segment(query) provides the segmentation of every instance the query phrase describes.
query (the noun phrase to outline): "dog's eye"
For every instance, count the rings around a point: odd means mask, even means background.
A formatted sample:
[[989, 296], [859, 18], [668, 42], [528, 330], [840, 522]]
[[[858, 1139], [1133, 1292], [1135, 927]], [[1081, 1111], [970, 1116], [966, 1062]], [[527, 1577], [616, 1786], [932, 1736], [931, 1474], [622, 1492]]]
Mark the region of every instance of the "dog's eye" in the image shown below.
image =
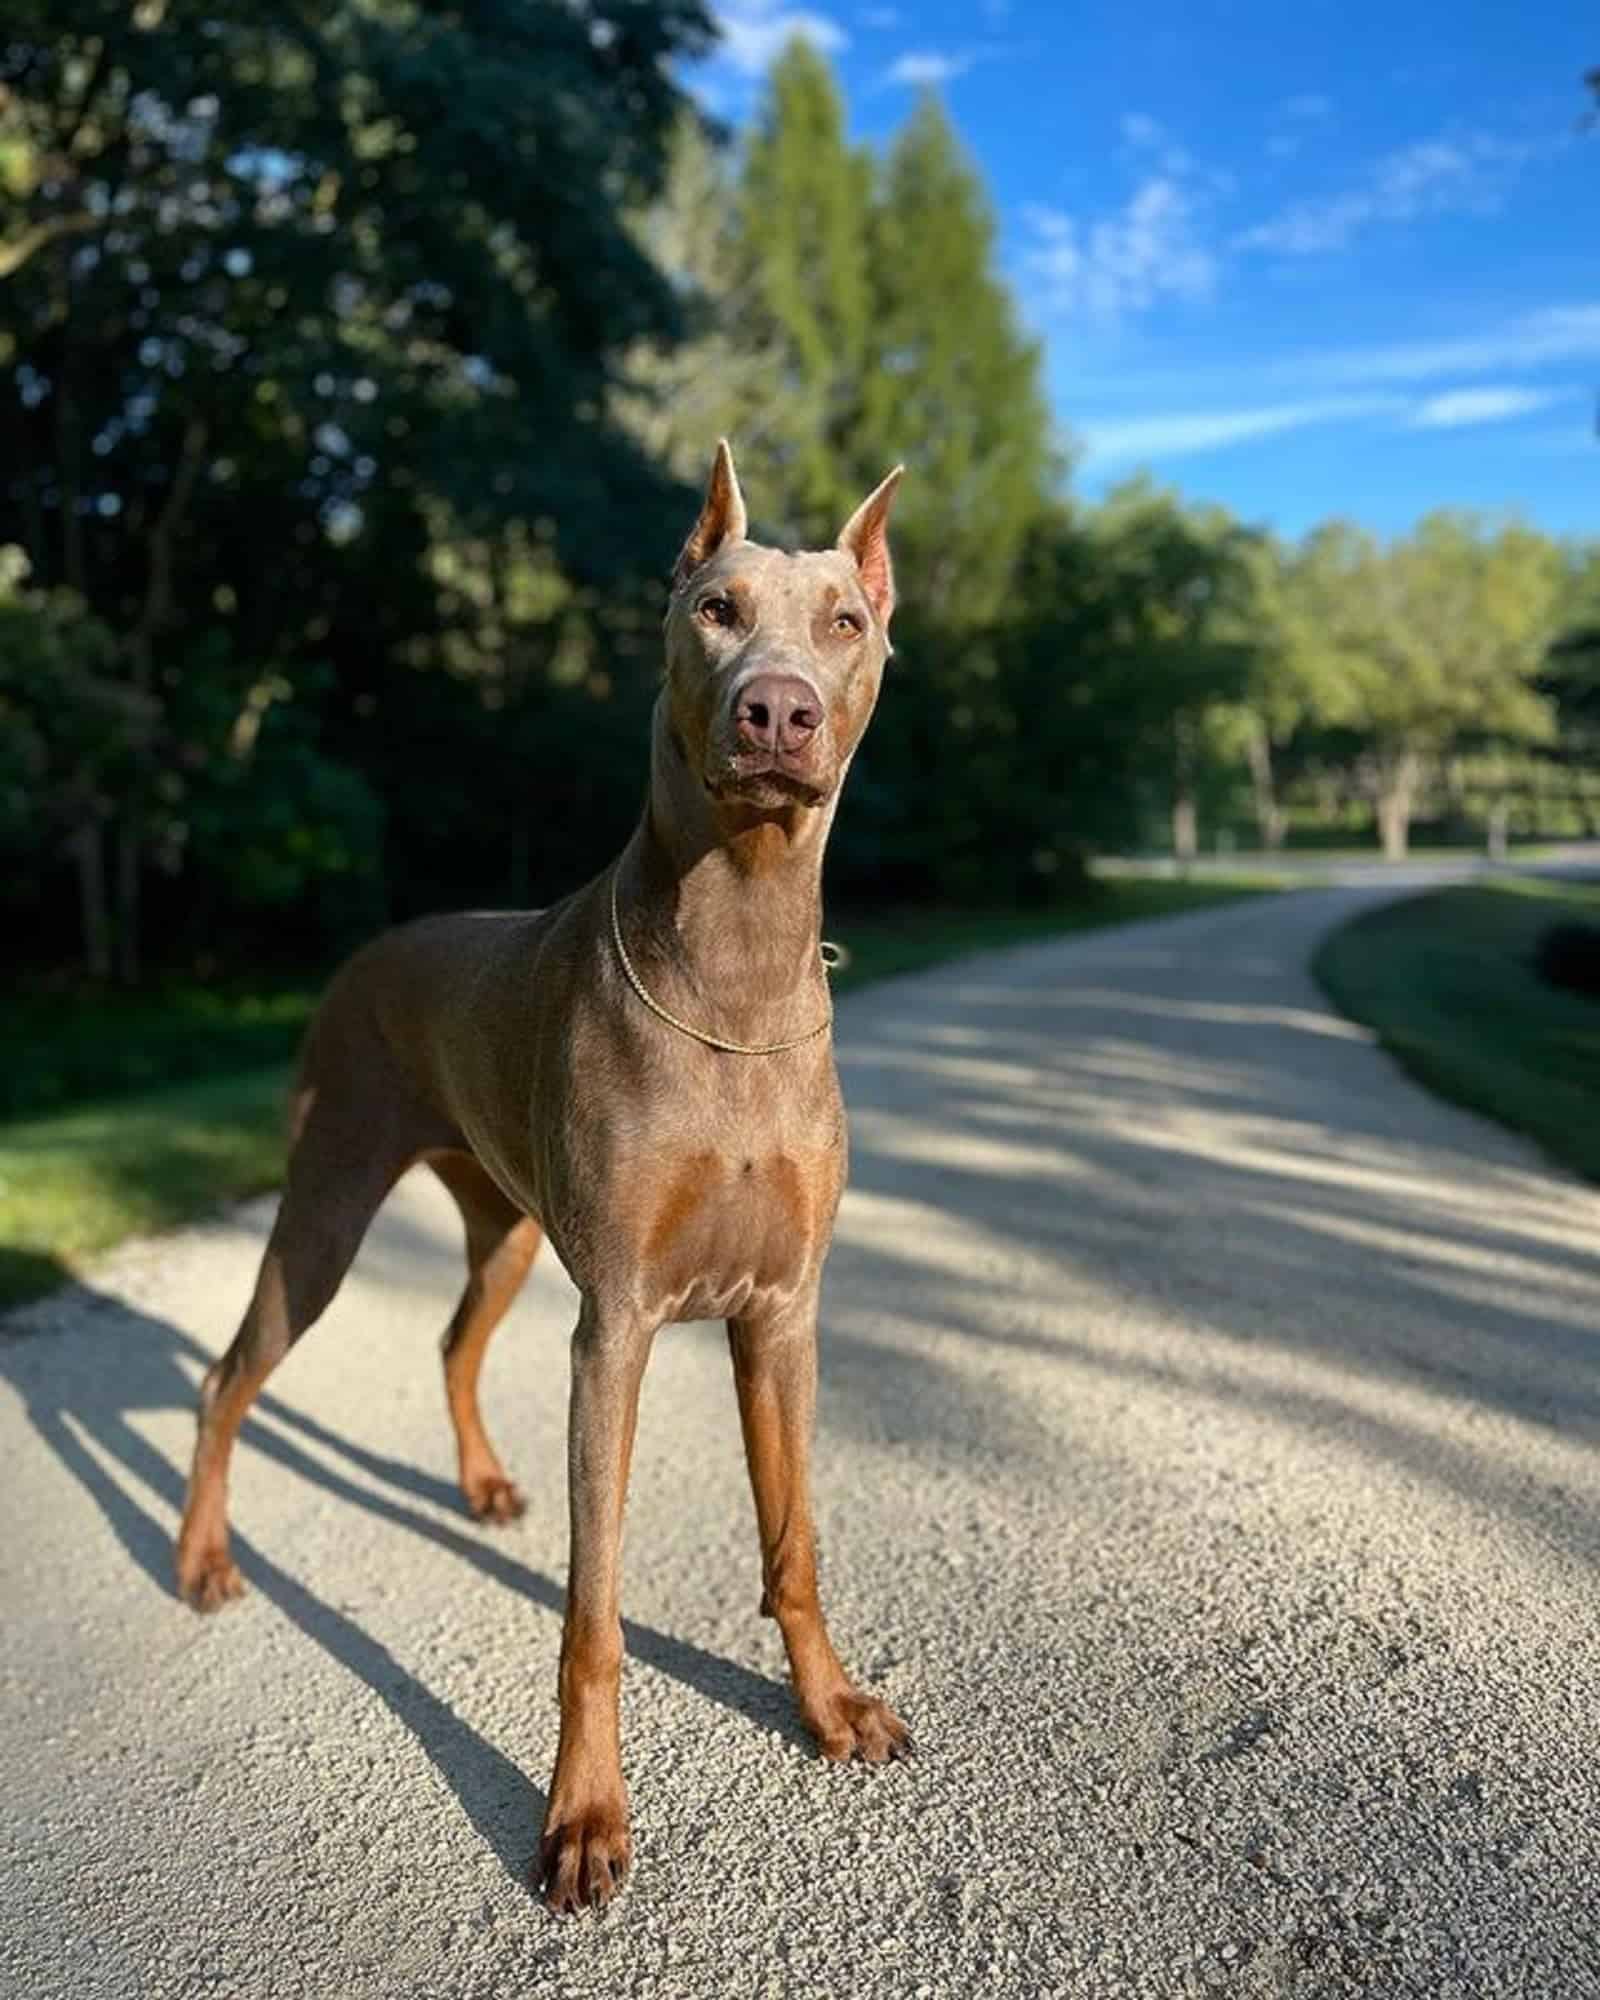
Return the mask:
[[737, 621], [737, 608], [729, 596], [713, 595], [702, 600], [697, 608], [699, 617], [706, 623], [725, 628], [733, 626]]
[[842, 637], [852, 637], [859, 636], [863, 629], [860, 619], [852, 612], [844, 611], [836, 615], [832, 623], [832, 629], [835, 635]]

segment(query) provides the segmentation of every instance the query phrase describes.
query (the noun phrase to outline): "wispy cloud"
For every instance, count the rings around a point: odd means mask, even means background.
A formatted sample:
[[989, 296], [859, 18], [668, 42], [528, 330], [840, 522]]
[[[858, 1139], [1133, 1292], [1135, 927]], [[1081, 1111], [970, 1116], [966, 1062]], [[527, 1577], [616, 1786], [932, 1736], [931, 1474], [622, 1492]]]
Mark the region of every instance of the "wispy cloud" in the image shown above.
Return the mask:
[[1154, 147], [1164, 143], [1166, 137], [1165, 128], [1155, 119], [1148, 114], [1133, 112], [1124, 114], [1119, 124], [1124, 141], [1131, 147], [1140, 148]]
[[1119, 120], [1121, 162], [1133, 180], [1132, 191], [1119, 209], [1087, 217], [1048, 203], [1025, 204], [1021, 216], [1029, 237], [1020, 259], [1024, 276], [1033, 283], [1036, 305], [1045, 313], [1111, 325], [1167, 299], [1204, 299], [1214, 290], [1219, 270], [1212, 218], [1217, 200], [1233, 191], [1229, 176], [1204, 168], [1159, 120], [1142, 111], [1127, 111]]
[[1538, 412], [1569, 399], [1574, 392], [1566, 389], [1536, 389], [1506, 386], [1462, 389], [1443, 392], [1427, 399], [1415, 408], [1408, 419], [1412, 429], [1452, 429], [1507, 421]]
[[924, 50], [905, 52], [891, 64], [884, 75], [887, 83], [911, 87], [938, 87], [964, 74], [976, 60], [975, 52], [951, 52]]
[[1280, 160], [1298, 157], [1310, 142], [1324, 138], [1333, 120], [1333, 102], [1327, 95], [1307, 92], [1288, 97], [1275, 108], [1266, 147], [1267, 156]]
[[784, 47], [798, 36], [828, 54], [848, 46], [849, 36], [837, 20], [814, 10], [786, 8], [776, 0], [724, 0], [715, 10], [715, 20], [721, 37], [717, 53], [742, 75], [761, 77]]
[[1265, 250], [1291, 256], [1322, 254], [1344, 249], [1358, 233], [1377, 223], [1401, 224], [1425, 215], [1452, 213], [1492, 214], [1501, 206], [1512, 182], [1531, 156], [1531, 149], [1482, 134], [1420, 141], [1382, 156], [1355, 187], [1324, 199], [1295, 202], [1278, 214], [1235, 235], [1232, 246], [1241, 250]]
[[1404, 408], [1404, 399], [1392, 395], [1330, 398], [1221, 411], [1177, 412], [1078, 424], [1074, 431], [1090, 464], [1134, 463], [1193, 455], [1306, 428], [1393, 414]]
[[1488, 374], [1510, 369], [1525, 370], [1600, 357], [1600, 303], [1544, 308], [1479, 332], [1451, 338], [1305, 354], [1275, 364], [1273, 373], [1318, 381], [1326, 386], [1416, 382]]
[[1572, 389], [1504, 386], [1453, 389], [1420, 399], [1401, 392], [1336, 395], [1221, 409], [1186, 410], [1082, 421], [1075, 427], [1088, 464], [1105, 466], [1182, 458], [1311, 428], [1383, 419], [1382, 429], [1441, 431], [1505, 422], [1538, 413], [1577, 395]]
[[1232, 185], [1229, 176], [1202, 171], [1190, 153], [1159, 120], [1143, 112], [1130, 112], [1123, 115], [1119, 123], [1125, 159], [1141, 171], [1159, 170], [1172, 177], [1192, 180], [1215, 191], [1228, 191]]
[[1193, 191], [1174, 175], [1156, 174], [1143, 179], [1121, 211], [1088, 224], [1059, 209], [1033, 204], [1023, 214], [1033, 240], [1023, 255], [1024, 270], [1038, 285], [1046, 310], [1108, 324], [1147, 309], [1164, 297], [1203, 298], [1213, 290], [1218, 266], [1202, 240], [1197, 221], [1199, 201]]

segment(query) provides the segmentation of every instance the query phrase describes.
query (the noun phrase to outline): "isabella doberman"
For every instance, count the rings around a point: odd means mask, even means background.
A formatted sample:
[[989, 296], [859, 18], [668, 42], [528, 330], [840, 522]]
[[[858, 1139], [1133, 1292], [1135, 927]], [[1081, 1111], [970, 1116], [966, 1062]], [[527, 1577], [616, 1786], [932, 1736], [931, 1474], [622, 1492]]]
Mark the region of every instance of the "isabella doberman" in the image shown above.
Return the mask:
[[884, 1761], [910, 1748], [903, 1722], [846, 1676], [819, 1608], [808, 1462], [815, 1407], [818, 1288], [846, 1170], [846, 1136], [819, 933], [821, 860], [843, 779], [875, 705], [888, 652], [893, 585], [886, 526], [899, 468], [861, 503], [829, 551], [787, 553], [752, 542], [730, 450], [720, 443], [701, 512], [677, 562], [665, 627], [666, 679], [653, 716], [649, 793], [640, 823], [616, 863], [562, 903], [537, 914], [462, 914], [425, 919], [380, 937], [340, 970], [309, 1031], [292, 1107], [293, 1142], [283, 1198], [239, 1334], [203, 1383], [195, 1457], [176, 1557], [180, 1593], [199, 1610], [217, 1609], [243, 1589], [229, 1552], [225, 1479], [235, 1435], [268, 1374], [331, 1301], [376, 1210], [400, 1174], [425, 1160], [456, 1200], [465, 1222], [468, 1281], [445, 1338], [444, 1373], [464, 1496], [476, 1516], [504, 1522], [524, 1505], [485, 1433], [475, 1390], [486, 1347], [547, 1234], [583, 1298], [573, 1342], [569, 1431], [570, 1577], [561, 1650], [559, 1745], [534, 1877], [555, 1912], [608, 1902], [628, 1869], [631, 1847], [619, 1741], [619, 1545], [641, 1376], [661, 1324], [725, 1318], [763, 1555], [762, 1611], [779, 1621], [803, 1721], [827, 1758]]

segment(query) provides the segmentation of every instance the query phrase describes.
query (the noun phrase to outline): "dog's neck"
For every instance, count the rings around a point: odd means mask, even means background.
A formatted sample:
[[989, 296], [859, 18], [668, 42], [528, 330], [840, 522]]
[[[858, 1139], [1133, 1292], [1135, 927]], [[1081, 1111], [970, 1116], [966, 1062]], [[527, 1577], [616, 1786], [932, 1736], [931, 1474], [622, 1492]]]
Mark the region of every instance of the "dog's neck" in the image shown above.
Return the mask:
[[824, 1017], [829, 1002], [819, 953], [822, 862], [837, 795], [814, 807], [796, 803], [776, 813], [720, 804], [711, 798], [674, 736], [663, 696], [653, 720], [650, 788], [643, 817], [623, 857], [617, 886], [628, 947], [656, 998], [699, 1027], [734, 1040], [766, 1043], [802, 1033]]

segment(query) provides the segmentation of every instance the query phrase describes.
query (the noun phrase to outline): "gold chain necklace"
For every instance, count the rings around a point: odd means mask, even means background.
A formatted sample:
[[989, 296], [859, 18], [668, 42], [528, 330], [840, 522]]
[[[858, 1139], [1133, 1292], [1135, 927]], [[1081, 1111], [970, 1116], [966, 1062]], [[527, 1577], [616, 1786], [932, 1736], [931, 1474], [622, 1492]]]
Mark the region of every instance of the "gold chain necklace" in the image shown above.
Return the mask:
[[[749, 1045], [718, 1037], [680, 1019], [659, 1003], [649, 992], [631, 961], [623, 939], [617, 900], [617, 879], [620, 863], [612, 872], [610, 886], [610, 914], [613, 939], [621, 966], [636, 995], [658, 1017], [676, 1030], [714, 1050], [744, 1055], [768, 1055], [792, 1050], [818, 1038], [831, 1028], [833, 1018], [831, 1004], [827, 1016], [815, 1027], [798, 1036], [769, 1044]], [[819, 948], [824, 966], [830, 967], [838, 960], [829, 958], [828, 952], [836, 949], [825, 944]]]

